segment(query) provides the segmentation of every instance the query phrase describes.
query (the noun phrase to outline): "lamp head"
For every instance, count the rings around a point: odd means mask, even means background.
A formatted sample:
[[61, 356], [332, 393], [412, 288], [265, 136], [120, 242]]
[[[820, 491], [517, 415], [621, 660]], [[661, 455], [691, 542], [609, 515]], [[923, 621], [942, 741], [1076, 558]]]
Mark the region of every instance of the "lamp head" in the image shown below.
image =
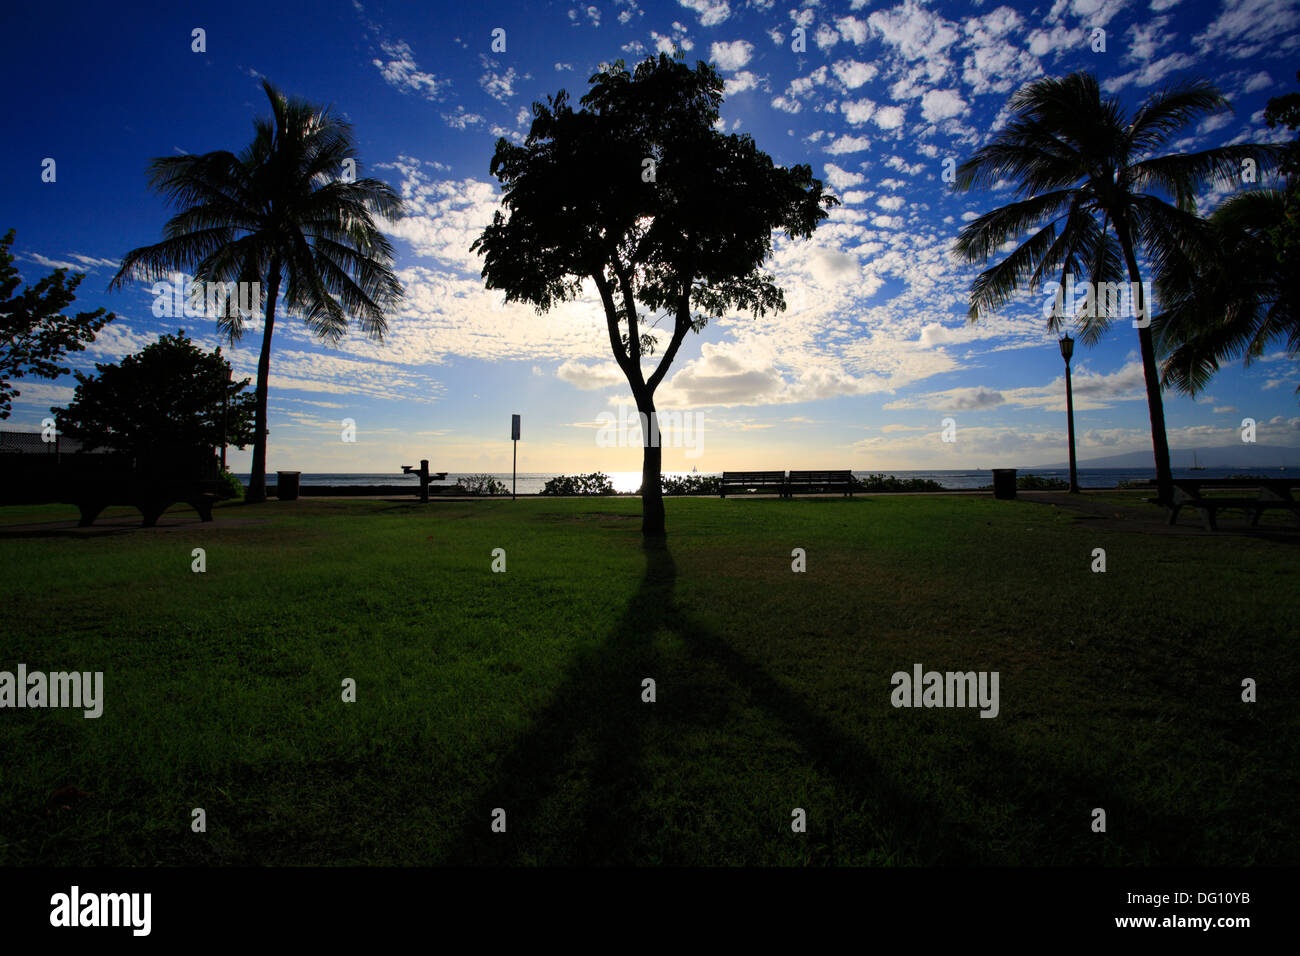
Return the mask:
[[1059, 341], [1060, 351], [1065, 361], [1069, 362], [1072, 356], [1074, 341], [1067, 333]]

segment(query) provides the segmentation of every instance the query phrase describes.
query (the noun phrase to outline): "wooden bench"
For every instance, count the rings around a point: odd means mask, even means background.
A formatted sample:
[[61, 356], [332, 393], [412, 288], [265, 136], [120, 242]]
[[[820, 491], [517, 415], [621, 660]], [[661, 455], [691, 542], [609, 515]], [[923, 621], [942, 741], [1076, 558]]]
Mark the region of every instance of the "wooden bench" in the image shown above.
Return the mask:
[[719, 485], [720, 497], [725, 498], [728, 493], [761, 492], [775, 492], [783, 496], [786, 492], [786, 477], [784, 471], [742, 471], [730, 472], [724, 471]]
[[852, 496], [854, 489], [852, 471], [846, 470], [795, 471], [791, 470], [787, 481], [786, 494], [787, 498], [796, 493], [840, 492], [845, 495]]
[[[1173, 492], [1170, 510], [1169, 525], [1175, 524], [1179, 513], [1185, 506], [1200, 511], [1207, 530], [1217, 531], [1216, 513], [1225, 509], [1241, 509], [1251, 514], [1250, 526], [1257, 526], [1262, 513], [1269, 508], [1288, 510], [1300, 523], [1300, 503], [1292, 496], [1292, 489], [1300, 486], [1300, 478], [1178, 479], [1172, 480]], [[1254, 496], [1215, 497], [1203, 493], [1207, 491], [1253, 491], [1257, 492]]]

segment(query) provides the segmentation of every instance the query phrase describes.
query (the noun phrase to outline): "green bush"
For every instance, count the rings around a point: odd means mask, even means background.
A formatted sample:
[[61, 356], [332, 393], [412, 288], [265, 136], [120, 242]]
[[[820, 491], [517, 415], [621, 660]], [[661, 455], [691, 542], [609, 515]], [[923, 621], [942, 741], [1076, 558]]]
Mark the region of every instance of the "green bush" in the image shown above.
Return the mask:
[[505, 485], [490, 475], [482, 474], [461, 477], [457, 482], [457, 487], [461, 493], [469, 495], [504, 495], [510, 492]]
[[541, 493], [542, 495], [559, 496], [595, 496], [616, 494], [609, 476], [603, 473], [593, 473], [588, 475], [570, 476], [558, 476], [547, 481]]
[[[1016, 476], [1016, 489], [1022, 491], [1045, 491], [1068, 490], [1070, 484], [1065, 479], [1042, 477], [1031, 474], [1025, 474]], [[980, 486], [975, 490], [988, 491], [994, 490], [993, 484]]]
[[1017, 489], [1035, 491], [1058, 490], [1068, 490], [1070, 484], [1065, 479], [1042, 477], [1031, 474], [1017, 475]]
[[852, 481], [854, 490], [859, 491], [880, 493], [885, 492], [933, 492], [945, 490], [940, 483], [931, 479], [913, 478], [901, 479], [878, 472], [863, 479], [853, 476]]
[[243, 499], [245, 492], [243, 484], [235, 475], [228, 470], [223, 469], [219, 477], [221, 484], [216, 496], [221, 500], [234, 499]]
[[[682, 476], [665, 475], [661, 476], [661, 484], [662, 494], [666, 496], [701, 495], [716, 494], [720, 492], [721, 477], [704, 475], [691, 474]], [[639, 496], [643, 491], [643, 486], [636, 492]]]

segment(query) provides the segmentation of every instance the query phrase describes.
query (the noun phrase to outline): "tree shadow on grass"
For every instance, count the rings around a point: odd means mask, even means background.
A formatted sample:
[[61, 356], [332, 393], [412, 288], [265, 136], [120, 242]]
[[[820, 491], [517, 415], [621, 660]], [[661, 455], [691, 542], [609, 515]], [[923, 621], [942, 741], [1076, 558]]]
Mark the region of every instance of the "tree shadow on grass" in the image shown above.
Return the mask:
[[[646, 570], [639, 589], [602, 646], [582, 655], [546, 707], [534, 716], [531, 728], [496, 765], [496, 781], [468, 808], [471, 816], [445, 856], [449, 863], [568, 862], [614, 862], [605, 855], [617, 852], [621, 833], [636, 822], [627, 818], [637, 803], [638, 771], [646, 724], [639, 677], [652, 669], [654, 635], [668, 615], [677, 569], [665, 545], [646, 543]], [[489, 814], [497, 807], [507, 810], [507, 831], [502, 834], [489, 831]], [[565, 846], [572, 854], [564, 859], [551, 859], [555, 846]], [[568, 803], [561, 814], [547, 804]]]
[[[729, 686], [721, 694], [716, 679], [676, 679], [670, 704], [657, 703], [653, 720], [680, 722], [679, 731], [721, 726], [739, 697], [760, 708], [794, 742], [814, 768], [831, 779], [848, 801], [871, 819], [871, 834], [853, 842], [873, 841], [874, 856], [916, 862], [954, 861], [954, 841], [968, 848], [979, 834], [958, 834], [933, 801], [899, 790], [859, 739], [855, 739], [716, 634], [690, 620], [673, 602], [677, 568], [665, 543], [646, 542], [646, 568], [640, 587], [605, 643], [582, 656], [529, 729], [496, 765], [493, 782], [465, 808], [469, 818], [441, 855], [445, 863], [629, 864], [648, 861], [638, 839], [671, 822], [644, 819], [644, 794], [657, 786], [645, 766], [647, 737], [652, 721], [641, 698], [641, 677], [663, 671], [653, 640], [662, 627], [682, 635], [689, 657], [721, 674]], [[495, 807], [507, 810], [507, 832], [492, 833], [488, 823]]]

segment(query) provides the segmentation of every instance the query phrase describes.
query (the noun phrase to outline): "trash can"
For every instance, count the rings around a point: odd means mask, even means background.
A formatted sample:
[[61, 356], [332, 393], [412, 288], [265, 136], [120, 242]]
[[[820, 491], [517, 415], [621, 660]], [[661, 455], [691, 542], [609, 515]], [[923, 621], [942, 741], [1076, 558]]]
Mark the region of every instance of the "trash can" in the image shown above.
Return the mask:
[[279, 500], [297, 500], [299, 496], [300, 480], [301, 471], [277, 471], [277, 496]]
[[1016, 486], [1017, 469], [993, 469], [993, 480], [994, 498], [1002, 500], [1015, 500], [1017, 488]]

